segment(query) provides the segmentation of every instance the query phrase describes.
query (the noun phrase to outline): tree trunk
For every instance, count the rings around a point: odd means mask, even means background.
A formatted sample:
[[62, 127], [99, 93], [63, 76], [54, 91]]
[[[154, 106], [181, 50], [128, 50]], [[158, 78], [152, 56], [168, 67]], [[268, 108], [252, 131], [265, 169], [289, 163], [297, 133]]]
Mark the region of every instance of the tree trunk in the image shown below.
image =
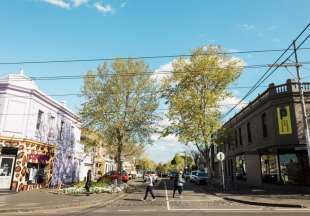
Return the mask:
[[214, 177], [214, 146], [212, 143], [210, 146], [210, 152], [211, 150], [210, 156], [211, 154], [210, 160], [210, 164], [209, 162], [210, 166], [210, 170], [211, 178]]
[[117, 156], [117, 171], [120, 172], [121, 172], [122, 168], [122, 144], [119, 143], [118, 145]]
[[118, 143], [117, 150], [117, 171], [119, 174], [122, 170], [122, 159], [123, 143], [123, 138], [120, 132], [120, 130], [117, 130], [117, 139]]

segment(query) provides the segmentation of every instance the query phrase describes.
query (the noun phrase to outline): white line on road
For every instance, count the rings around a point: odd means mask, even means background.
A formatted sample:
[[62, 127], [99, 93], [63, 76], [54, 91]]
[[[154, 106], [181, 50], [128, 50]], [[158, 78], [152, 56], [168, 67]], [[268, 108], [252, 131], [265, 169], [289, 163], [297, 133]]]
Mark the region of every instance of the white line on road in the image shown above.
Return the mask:
[[157, 210], [153, 209], [145, 209], [142, 211], [147, 212], [153, 212]]
[[258, 208], [254, 209], [213, 209], [209, 208], [211, 209], [169, 209], [172, 211], [250, 211], [265, 210], [261, 208], [256, 209]]
[[131, 210], [117, 210], [120, 212], [129, 212]]
[[[170, 211], [196, 211], [213, 212], [224, 212], [228, 211], [241, 212], [255, 212], [259, 211], [266, 212], [273, 212], [275, 211], [282, 212], [280, 211], [287, 212], [288, 209], [284, 208], [280, 209], [271, 209], [259, 208], [247, 209], [249, 208], [241, 209], [228, 209], [230, 208], [224, 209], [213, 209], [209, 208], [211, 209], [170, 209]], [[298, 212], [309, 212], [310, 210], [308, 209], [290, 209], [291, 211]]]
[[168, 197], [168, 193], [167, 188], [166, 181], [164, 182], [165, 188], [166, 198], [167, 208], [168, 212], [170, 210], [170, 206]]

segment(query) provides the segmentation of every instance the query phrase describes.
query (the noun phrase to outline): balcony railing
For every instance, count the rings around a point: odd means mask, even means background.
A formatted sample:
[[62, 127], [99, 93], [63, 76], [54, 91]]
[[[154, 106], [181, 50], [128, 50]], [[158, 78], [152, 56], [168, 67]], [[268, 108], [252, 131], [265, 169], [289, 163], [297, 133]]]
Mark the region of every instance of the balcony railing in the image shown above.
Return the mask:
[[[263, 101], [264, 101], [271, 96], [279, 95], [283, 94], [296, 93], [298, 94], [299, 90], [297, 81], [293, 80], [286, 80], [288, 81], [284, 84], [278, 85], [274, 85], [274, 83], [270, 84], [268, 88], [245, 107], [241, 110], [234, 116], [228, 121], [227, 120], [226, 124], [230, 122], [234, 119], [241, 115], [251, 108], [255, 107]], [[301, 83], [301, 84], [303, 88], [304, 92], [310, 92], [310, 82], [304, 82], [306, 83]]]

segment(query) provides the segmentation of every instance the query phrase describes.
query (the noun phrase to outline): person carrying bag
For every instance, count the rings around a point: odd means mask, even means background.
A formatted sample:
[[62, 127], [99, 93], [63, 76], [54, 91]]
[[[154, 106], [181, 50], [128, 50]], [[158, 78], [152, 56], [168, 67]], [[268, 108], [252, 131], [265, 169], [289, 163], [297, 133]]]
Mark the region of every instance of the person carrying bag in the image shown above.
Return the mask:
[[179, 196], [179, 198], [183, 198], [182, 193], [183, 192], [183, 188], [185, 181], [182, 176], [182, 171], [180, 171], [176, 176], [174, 182], [173, 197], [174, 199], [175, 197], [175, 193], [177, 189]]

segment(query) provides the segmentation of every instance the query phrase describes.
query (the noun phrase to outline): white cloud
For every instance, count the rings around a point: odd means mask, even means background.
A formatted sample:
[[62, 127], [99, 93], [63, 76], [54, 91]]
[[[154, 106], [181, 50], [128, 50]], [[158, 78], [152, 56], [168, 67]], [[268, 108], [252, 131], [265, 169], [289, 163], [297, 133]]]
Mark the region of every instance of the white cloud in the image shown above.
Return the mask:
[[146, 152], [150, 157], [150, 158], [156, 162], [166, 162], [172, 159], [177, 152], [183, 152], [185, 149], [185, 145], [178, 142], [177, 137], [173, 135], [169, 135], [169, 136], [163, 138], [159, 138], [155, 140], [153, 145], [149, 146], [146, 148]]
[[105, 5], [99, 2], [96, 2], [94, 5], [97, 11], [98, 11], [104, 14], [111, 13], [113, 12], [113, 9], [111, 5], [109, 4], [107, 4]]
[[151, 77], [154, 80], [159, 83], [165, 78], [167, 78], [172, 75], [171, 74], [170, 72], [173, 71], [173, 67], [172, 62], [174, 61], [172, 61], [168, 63], [160, 66], [159, 68], [155, 70]]
[[68, 9], [70, 8], [70, 4], [67, 2], [63, 0], [43, 0], [48, 3], [56, 6], [59, 7], [63, 8]]
[[[230, 96], [232, 97], [227, 97], [224, 99], [219, 103], [220, 107], [220, 111], [223, 113], [227, 112], [230, 109], [236, 105], [240, 102], [240, 99], [239, 98], [235, 96]], [[241, 102], [236, 108], [237, 110], [241, 110], [243, 108], [247, 105], [247, 102]]]
[[90, 1], [88, 0], [71, 0], [73, 4], [74, 7], [79, 7], [84, 4], [86, 4]]

